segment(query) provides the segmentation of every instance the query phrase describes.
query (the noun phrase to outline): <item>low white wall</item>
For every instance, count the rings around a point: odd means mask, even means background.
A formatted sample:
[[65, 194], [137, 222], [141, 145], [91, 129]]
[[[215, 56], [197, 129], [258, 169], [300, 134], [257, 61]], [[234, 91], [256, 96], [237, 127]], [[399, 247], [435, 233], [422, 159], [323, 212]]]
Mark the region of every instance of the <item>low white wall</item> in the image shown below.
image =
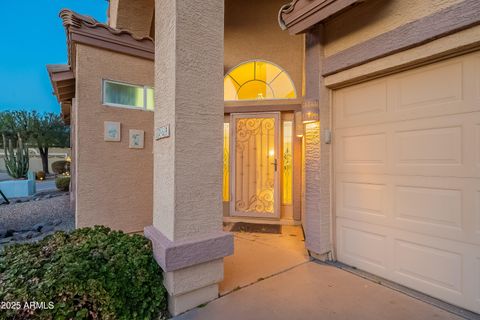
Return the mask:
[[[71, 152], [70, 148], [53, 148], [49, 150], [49, 169], [50, 173], [53, 173], [51, 166], [53, 162], [61, 160], [65, 160], [66, 156], [70, 156]], [[35, 172], [42, 171], [42, 163], [40, 155], [39, 150], [35, 148], [29, 148], [30, 159], [29, 160], [30, 170]], [[0, 172], [6, 172], [4, 157], [4, 150], [0, 148]]]

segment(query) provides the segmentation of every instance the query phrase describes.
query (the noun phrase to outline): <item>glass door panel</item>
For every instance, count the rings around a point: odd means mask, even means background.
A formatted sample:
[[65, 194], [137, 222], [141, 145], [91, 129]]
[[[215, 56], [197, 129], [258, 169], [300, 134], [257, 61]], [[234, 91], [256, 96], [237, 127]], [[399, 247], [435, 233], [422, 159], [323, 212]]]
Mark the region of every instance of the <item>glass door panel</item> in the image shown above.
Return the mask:
[[264, 217], [279, 217], [279, 193], [278, 176], [279, 164], [278, 159], [279, 113], [262, 113], [260, 114], [232, 114], [232, 147], [231, 158], [233, 171], [231, 184], [232, 188], [231, 211], [232, 215], [241, 216]]

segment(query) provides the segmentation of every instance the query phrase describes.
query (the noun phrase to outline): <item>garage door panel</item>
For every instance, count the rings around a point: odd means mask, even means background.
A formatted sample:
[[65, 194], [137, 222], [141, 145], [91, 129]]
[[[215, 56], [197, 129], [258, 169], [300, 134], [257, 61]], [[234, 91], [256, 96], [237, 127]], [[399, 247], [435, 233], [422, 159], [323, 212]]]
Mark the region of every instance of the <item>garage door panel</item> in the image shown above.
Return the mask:
[[427, 286], [440, 288], [444, 291], [452, 291], [457, 294], [461, 294], [463, 273], [462, 264], [462, 255], [454, 252], [414, 242], [397, 239], [395, 241], [395, 258], [394, 267], [395, 271], [399, 276], [404, 278], [405, 282], [412, 283], [421, 282]]
[[350, 128], [337, 131], [334, 138], [337, 148], [335, 149], [337, 161], [336, 164], [339, 171], [344, 172], [386, 173], [388, 162], [388, 153], [389, 135], [385, 127], [379, 126]]
[[440, 63], [418, 70], [407, 72], [393, 78], [395, 82], [391, 84], [395, 89], [395, 107], [392, 109], [397, 112], [402, 111], [433, 106], [438, 107], [439, 104], [463, 101], [463, 79], [464, 61], [460, 60], [453, 61], [455, 62]]
[[396, 217], [405, 220], [426, 225], [425, 227], [440, 228], [446, 227], [456, 229], [461, 232], [462, 224], [462, 200], [463, 194], [461, 189], [454, 189], [430, 188], [423, 187], [399, 185], [401, 186], [396, 186], [394, 198], [395, 199], [394, 210]]
[[413, 289], [421, 291], [440, 299], [475, 310], [480, 310], [477, 299], [477, 275], [479, 256], [475, 246], [446, 239], [440, 239], [406, 231], [381, 226], [376, 228], [367, 223], [352, 221], [348, 219], [341, 218], [337, 220], [337, 259], [357, 268], [397, 282]]
[[[400, 176], [365, 174], [337, 173], [335, 184], [335, 206], [336, 216], [380, 226], [400, 229], [453, 240], [480, 245], [480, 234], [478, 228], [480, 213], [480, 197], [478, 189], [480, 185], [480, 180], [476, 179], [414, 176]], [[479, 214], [470, 214], [474, 212]]]
[[377, 228], [374, 230], [367, 224], [361, 224], [353, 223], [347, 219], [338, 219], [337, 223], [338, 243], [338, 256], [344, 262], [349, 264], [380, 275], [385, 275], [388, 267], [388, 242], [387, 235]]
[[396, 154], [395, 159], [397, 165], [430, 166], [446, 165], [451, 166], [461, 166], [462, 162], [462, 126], [450, 126], [452, 127], [421, 128], [405, 131], [399, 131], [395, 132], [395, 148]]
[[340, 128], [384, 123], [446, 115], [466, 113], [480, 110], [480, 54], [471, 54], [464, 57], [455, 58], [450, 60], [436, 63], [429, 66], [356, 85], [333, 92], [334, 111], [335, 115], [334, 124], [336, 128]]
[[334, 138], [334, 168], [337, 256], [340, 261], [476, 312], [480, 312], [480, 53], [476, 52], [338, 90], [333, 92]]
[[456, 177], [480, 177], [480, 172], [476, 163], [475, 155], [476, 151], [469, 147], [475, 145], [476, 136], [473, 119], [480, 117], [480, 113], [474, 113], [437, 117], [429, 119], [420, 119], [392, 124], [393, 132], [392, 144], [389, 149], [393, 153], [388, 171], [395, 174], [412, 175], [451, 176]]
[[391, 193], [387, 184], [386, 176], [382, 175], [363, 175], [339, 174], [336, 178], [335, 188], [336, 208], [337, 216], [348, 218], [352, 220], [367, 222], [378, 225], [388, 225], [388, 219], [390, 219], [391, 211], [389, 205]]
[[336, 125], [348, 123], [354, 124], [358, 122], [370, 122], [381, 121], [387, 112], [387, 84], [385, 80], [379, 80], [351, 87], [334, 96], [333, 100], [336, 100], [336, 107], [334, 111], [336, 114]]
[[[460, 177], [480, 177], [480, 126], [476, 124], [476, 120], [480, 118], [480, 112], [398, 122], [390, 125], [377, 125], [338, 129], [335, 133], [335, 142], [336, 172], [388, 174], [445, 176]], [[478, 145], [478, 148], [469, 147]]]
[[373, 216], [374, 219], [385, 218], [387, 213], [386, 200], [387, 195], [386, 184], [380, 184], [344, 181], [338, 184], [341, 190], [338, 193], [339, 200], [338, 202], [341, 206], [340, 210], [342, 210], [343, 214], [347, 216], [363, 216], [368, 219], [368, 218]]
[[[461, 242], [476, 245], [480, 245], [480, 236], [474, 232], [474, 228], [468, 223], [471, 207], [467, 196], [459, 190], [447, 189], [443, 190], [437, 189], [425, 190], [412, 192], [411, 190], [405, 195], [400, 195], [395, 198], [394, 218], [389, 225], [397, 229], [449, 240]], [[440, 208], [442, 204], [446, 207], [435, 211], [422, 211], [422, 208], [426, 210], [433, 210], [436, 208]], [[418, 206], [414, 205], [413, 199], [418, 199]], [[435, 199], [439, 199], [439, 203], [434, 203]]]
[[385, 165], [387, 161], [386, 148], [386, 133], [372, 133], [370, 134], [361, 134], [342, 137], [343, 150], [343, 162], [347, 165]]
[[441, 299], [477, 312], [480, 308], [476, 301], [476, 278], [478, 251], [478, 247], [465, 243], [447, 240], [399, 230], [392, 230], [392, 236], [394, 240], [394, 255], [392, 280], [409, 287]]
[[469, 120], [467, 115], [450, 116], [427, 119], [415, 120], [397, 124], [395, 129], [394, 146], [394, 168], [391, 170], [398, 174], [409, 174], [443, 176], [469, 177], [478, 173], [474, 172], [470, 149], [466, 147], [471, 138], [468, 133], [470, 124], [466, 123]]

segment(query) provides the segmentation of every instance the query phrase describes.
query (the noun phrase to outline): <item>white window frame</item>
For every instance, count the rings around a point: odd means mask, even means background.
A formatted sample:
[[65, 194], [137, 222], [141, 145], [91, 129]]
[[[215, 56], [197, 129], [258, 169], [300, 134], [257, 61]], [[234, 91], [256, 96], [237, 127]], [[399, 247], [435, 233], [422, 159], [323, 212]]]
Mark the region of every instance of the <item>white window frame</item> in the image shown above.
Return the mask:
[[[238, 89], [236, 95], [237, 99], [229, 100], [223, 100], [226, 102], [235, 102], [266, 101], [286, 101], [298, 99], [297, 89], [294, 82], [292, 78], [286, 69], [275, 63], [271, 61], [263, 59], [252, 59], [241, 62], [228, 70], [224, 75], [223, 80], [233, 71], [239, 67], [245, 64], [254, 62], [261, 62], [273, 65], [282, 71], [276, 76], [278, 77], [281, 73], [285, 73], [288, 77], [293, 88], [295, 94], [295, 98], [279, 98], [257, 99], [238, 99]], [[269, 84], [266, 85], [269, 86]]]
[[[153, 87], [145, 85], [138, 85], [124, 82], [107, 79], [102, 79], [102, 105], [110, 107], [122, 108], [134, 110], [139, 110], [151, 112], [155, 111], [147, 109], [147, 89], [154, 89]], [[106, 93], [106, 87], [105, 83], [108, 83], [106, 82], [110, 83], [122, 85], [132, 87], [141, 88], [143, 89], [143, 93], [144, 103], [143, 107], [113, 103], [107, 102], [105, 101]]]

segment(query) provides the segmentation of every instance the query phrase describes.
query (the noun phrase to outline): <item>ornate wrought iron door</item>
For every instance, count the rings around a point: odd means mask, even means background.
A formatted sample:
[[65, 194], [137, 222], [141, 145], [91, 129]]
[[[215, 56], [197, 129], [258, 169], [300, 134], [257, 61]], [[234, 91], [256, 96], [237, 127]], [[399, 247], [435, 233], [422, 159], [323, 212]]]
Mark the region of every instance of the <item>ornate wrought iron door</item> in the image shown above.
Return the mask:
[[232, 114], [231, 119], [231, 166], [232, 172], [231, 177], [232, 195], [230, 200], [231, 206], [231, 214], [235, 216], [245, 216], [270, 218], [279, 217], [279, 162], [279, 113], [260, 113], [256, 114]]

